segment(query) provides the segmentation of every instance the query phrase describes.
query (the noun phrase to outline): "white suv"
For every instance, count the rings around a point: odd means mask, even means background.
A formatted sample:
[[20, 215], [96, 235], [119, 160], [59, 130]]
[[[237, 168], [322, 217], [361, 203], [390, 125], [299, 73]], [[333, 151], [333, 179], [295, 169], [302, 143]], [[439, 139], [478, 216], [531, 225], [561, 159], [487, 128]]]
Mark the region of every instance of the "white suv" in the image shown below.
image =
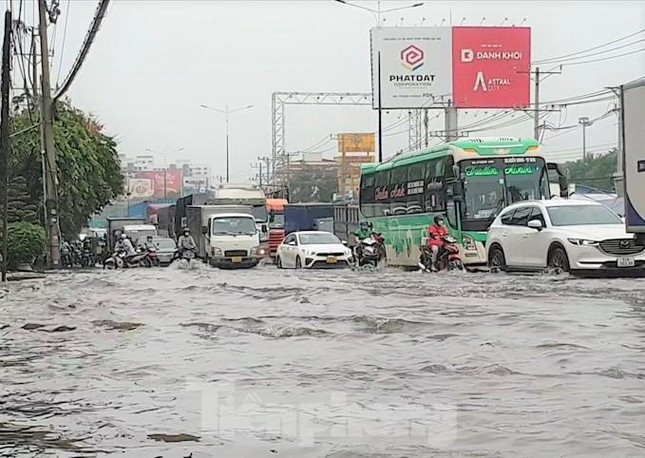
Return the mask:
[[637, 242], [633, 234], [627, 234], [622, 219], [601, 203], [589, 201], [554, 199], [550, 200], [517, 202], [504, 209], [489, 228], [486, 247], [488, 264], [492, 271], [534, 271], [549, 268], [560, 271], [582, 274], [645, 274], [645, 245]]

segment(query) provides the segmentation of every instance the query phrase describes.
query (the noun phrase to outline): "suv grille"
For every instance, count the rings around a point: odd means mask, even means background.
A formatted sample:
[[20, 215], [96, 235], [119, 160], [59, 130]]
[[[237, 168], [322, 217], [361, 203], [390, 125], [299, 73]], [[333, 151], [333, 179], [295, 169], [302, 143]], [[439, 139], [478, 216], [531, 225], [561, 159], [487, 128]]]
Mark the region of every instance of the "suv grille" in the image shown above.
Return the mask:
[[246, 257], [247, 255], [247, 251], [245, 250], [230, 250], [224, 252], [225, 257]]
[[330, 252], [326, 253], [320, 252], [316, 254], [319, 256], [330, 256], [341, 257], [345, 255], [345, 253], [341, 252]]
[[637, 243], [635, 239], [611, 239], [602, 241], [599, 245], [602, 251], [608, 254], [618, 256], [626, 256], [640, 253], [645, 250], [645, 245]]

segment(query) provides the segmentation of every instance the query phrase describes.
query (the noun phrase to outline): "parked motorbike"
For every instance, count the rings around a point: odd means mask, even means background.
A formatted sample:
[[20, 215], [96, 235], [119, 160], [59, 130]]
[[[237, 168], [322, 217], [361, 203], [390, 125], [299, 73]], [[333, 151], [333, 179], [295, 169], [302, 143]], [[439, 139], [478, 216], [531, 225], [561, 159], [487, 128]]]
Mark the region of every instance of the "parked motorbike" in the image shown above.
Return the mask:
[[[435, 266], [437, 271], [448, 270], [448, 271], [457, 270], [465, 270], [463, 262], [459, 254], [459, 249], [456, 239], [450, 236], [443, 237], [443, 244], [439, 249]], [[419, 265], [420, 268], [425, 271], [432, 271], [432, 252], [431, 247], [424, 243], [421, 247], [421, 253]]]

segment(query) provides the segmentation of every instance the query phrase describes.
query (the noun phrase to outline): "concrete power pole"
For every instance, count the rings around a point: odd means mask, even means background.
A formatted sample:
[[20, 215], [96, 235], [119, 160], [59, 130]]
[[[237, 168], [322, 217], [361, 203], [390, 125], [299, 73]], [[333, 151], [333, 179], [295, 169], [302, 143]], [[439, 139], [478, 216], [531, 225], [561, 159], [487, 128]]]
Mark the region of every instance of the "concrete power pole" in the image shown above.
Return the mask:
[[8, 244], [7, 229], [8, 207], [8, 199], [10, 140], [10, 115], [9, 111], [10, 97], [10, 89], [11, 83], [10, 79], [11, 51], [12, 15], [10, 9], [5, 12], [4, 37], [2, 49], [1, 93], [0, 150], [0, 198], [2, 210], [2, 282], [7, 282], [7, 260]]
[[539, 67], [536, 67], [535, 74], [535, 90], [534, 95], [535, 93], [534, 104], [534, 139], [539, 142], [539, 133], [540, 135], [539, 126], [539, 110], [540, 88], [540, 71]]
[[61, 235], [59, 221], [58, 206], [57, 171], [53, 124], [53, 106], [50, 79], [50, 69], [47, 27], [47, 8], [45, 0], [38, 0], [40, 45], [41, 51], [42, 76], [41, 85], [42, 90], [41, 117], [43, 126], [46, 172], [45, 178], [46, 184], [46, 200], [47, 218], [46, 222], [48, 229], [50, 252], [50, 263], [53, 268], [60, 267], [61, 256], [60, 251]]
[[450, 105], [445, 108], [445, 130], [446, 142], [451, 142], [457, 140], [458, 132], [458, 112], [456, 107]]

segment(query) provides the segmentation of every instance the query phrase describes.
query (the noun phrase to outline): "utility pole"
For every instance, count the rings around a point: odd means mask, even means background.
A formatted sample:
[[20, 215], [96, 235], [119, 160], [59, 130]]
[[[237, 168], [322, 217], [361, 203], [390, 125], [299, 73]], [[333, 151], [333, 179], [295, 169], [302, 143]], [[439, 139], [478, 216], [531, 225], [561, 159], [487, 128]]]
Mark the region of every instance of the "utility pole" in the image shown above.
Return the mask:
[[424, 144], [425, 148], [428, 148], [429, 144], [429, 124], [428, 111], [430, 111], [426, 108], [425, 110], [424, 108], [424, 117], [423, 121], [424, 127]]
[[0, 132], [0, 199], [2, 210], [2, 273], [1, 278], [3, 283], [7, 281], [7, 272], [8, 236], [7, 232], [8, 204], [9, 165], [10, 145], [10, 119], [9, 115], [10, 81], [11, 49], [12, 17], [11, 11], [7, 10], [5, 14], [4, 32], [4, 36], [2, 52], [1, 91]]
[[[539, 120], [541, 111], [546, 111], [540, 109], [540, 88], [541, 78], [544, 79], [554, 74], [561, 74], [561, 71], [540, 71], [539, 67], [536, 67], [535, 71], [521, 71], [516, 73], [532, 75], [534, 82], [534, 105], [533, 109], [534, 125], [534, 136], [535, 140], [539, 141], [540, 133], [540, 127]], [[545, 110], [549, 112], [553, 110]]]
[[594, 123], [587, 117], [580, 117], [578, 121], [579, 121], [579, 123], [582, 127], [582, 143], [583, 141], [582, 148], [582, 157], [583, 161], [586, 161], [587, 157], [586, 144], [586, 129], [587, 127], [592, 125]]
[[262, 188], [263, 182], [263, 175], [262, 177], [263, 172], [262, 167], [262, 163], [261, 160], [258, 164], [259, 168], [259, 187]]
[[458, 113], [456, 108], [450, 103], [445, 109], [445, 128], [446, 142], [456, 141], [458, 132]]
[[40, 45], [41, 51], [42, 79], [41, 83], [42, 91], [41, 116], [42, 121], [45, 152], [46, 176], [46, 201], [47, 217], [46, 222], [48, 228], [50, 251], [50, 261], [53, 268], [58, 268], [60, 264], [60, 245], [61, 239], [58, 210], [57, 175], [56, 155], [54, 139], [53, 120], [53, 106], [50, 81], [50, 70], [47, 25], [47, 8], [45, 0], [38, 0]]

